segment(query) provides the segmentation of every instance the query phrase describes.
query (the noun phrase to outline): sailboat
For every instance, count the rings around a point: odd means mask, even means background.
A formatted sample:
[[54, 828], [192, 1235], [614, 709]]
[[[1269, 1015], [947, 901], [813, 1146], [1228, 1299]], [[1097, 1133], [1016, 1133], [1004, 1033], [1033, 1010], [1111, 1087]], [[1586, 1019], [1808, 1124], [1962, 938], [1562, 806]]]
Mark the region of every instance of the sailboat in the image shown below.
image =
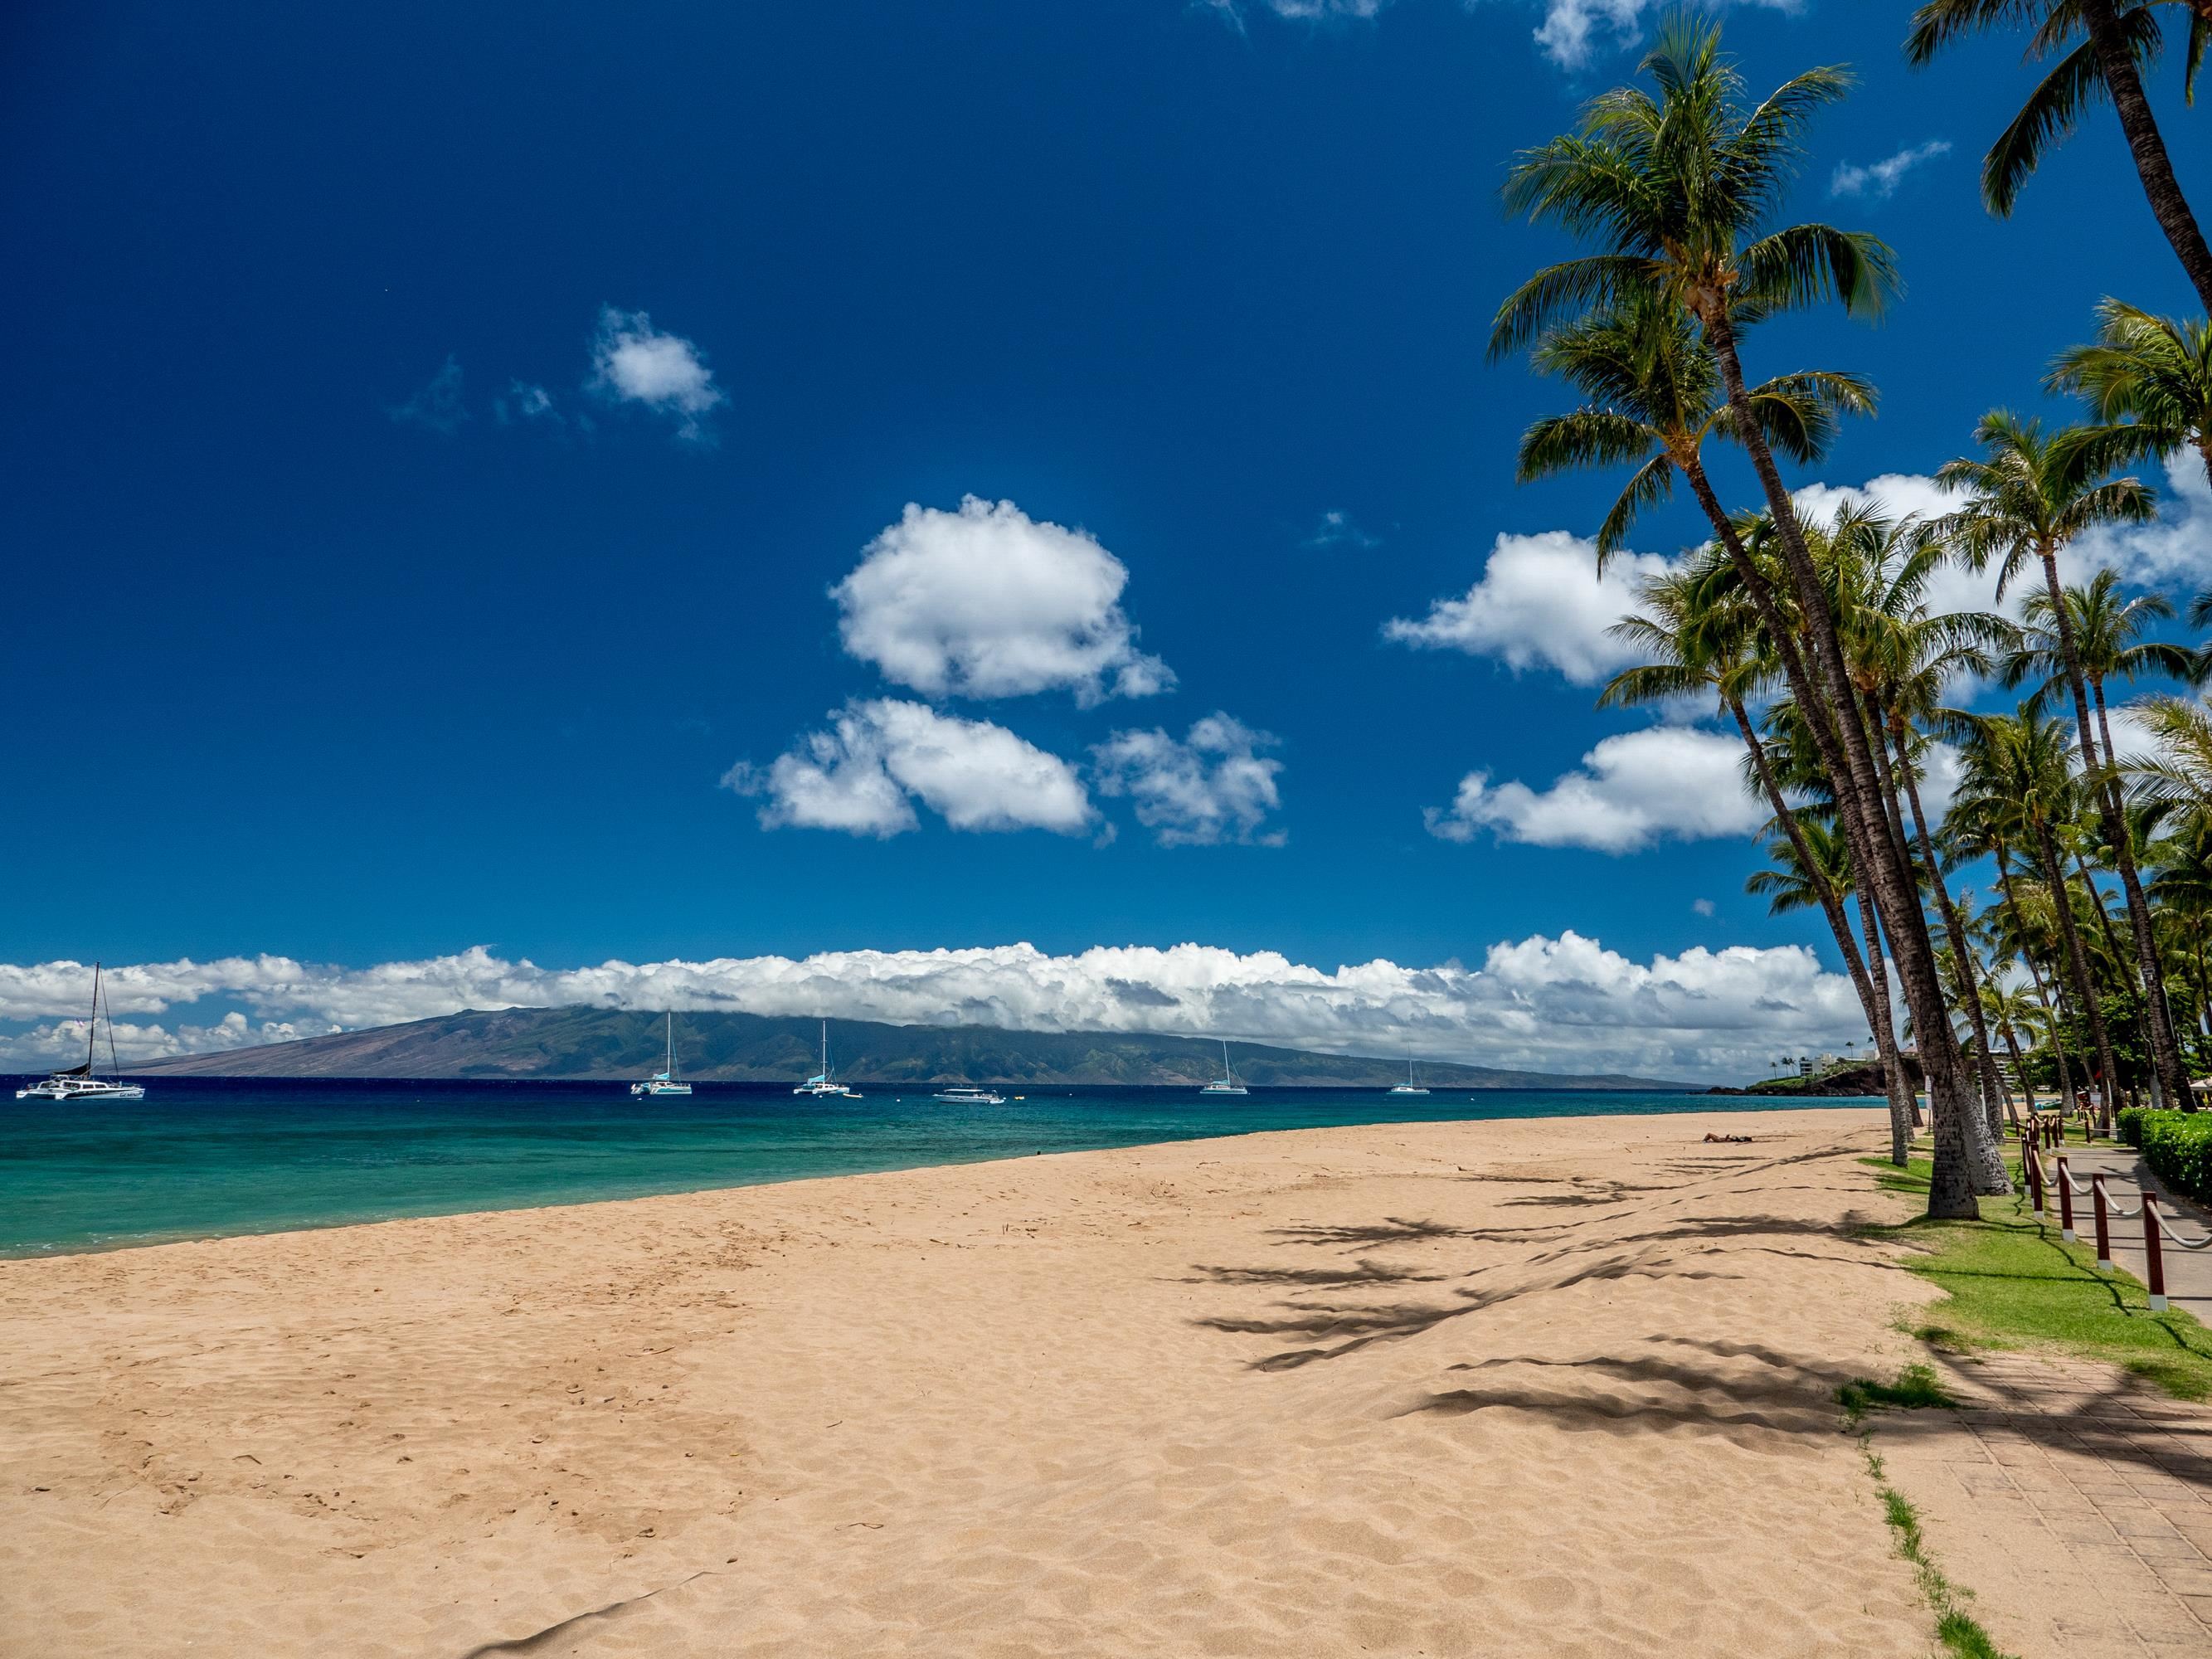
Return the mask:
[[676, 1074], [672, 1035], [672, 1011], [667, 1016], [666, 1051], [663, 1072], [647, 1080], [632, 1084], [630, 1091], [634, 1097], [690, 1096], [693, 1091], [690, 1085], [679, 1080]]
[[833, 1079], [827, 1054], [826, 1018], [822, 1024], [821, 1070], [793, 1089], [792, 1094], [821, 1097], [859, 1098], [849, 1087]]
[[113, 1036], [112, 1012], [107, 1019], [112, 1072], [119, 1074], [106, 1080], [92, 1075], [102, 1002], [100, 965], [96, 962], [91, 1016], [88, 1026], [88, 1056], [84, 1065], [54, 1073], [42, 1082], [16, 1091], [16, 1099], [43, 1098], [61, 1101], [118, 1101], [143, 1099], [146, 1094], [143, 1085], [121, 1080]]
[[1235, 1073], [1231, 1064], [1226, 1043], [1224, 1040], [1222, 1046], [1224, 1059], [1223, 1076], [1206, 1084], [1200, 1091], [1203, 1096], [1246, 1096], [1249, 1091]]
[[1409, 1054], [1407, 1077], [1405, 1083], [1393, 1086], [1389, 1091], [1392, 1096], [1426, 1096], [1431, 1092], [1426, 1087], [1419, 1085], [1415, 1082], [1413, 1060]]

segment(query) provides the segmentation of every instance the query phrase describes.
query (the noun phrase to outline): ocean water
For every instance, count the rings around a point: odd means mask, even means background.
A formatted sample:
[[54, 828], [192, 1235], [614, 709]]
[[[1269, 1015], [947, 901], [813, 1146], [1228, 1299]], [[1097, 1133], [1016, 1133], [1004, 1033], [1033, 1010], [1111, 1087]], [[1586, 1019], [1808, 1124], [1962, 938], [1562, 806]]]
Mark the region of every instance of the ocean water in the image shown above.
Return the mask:
[[570, 1203], [1255, 1132], [1384, 1122], [1730, 1109], [1755, 1112], [1802, 1103], [1676, 1093], [1440, 1090], [1423, 1098], [1340, 1089], [1256, 1089], [1243, 1098], [1204, 1098], [1193, 1089], [1024, 1087], [999, 1107], [952, 1105], [921, 1092], [870, 1087], [860, 1101], [794, 1099], [787, 1085], [700, 1084], [690, 1098], [634, 1100], [623, 1083], [149, 1079], [144, 1102], [87, 1105], [12, 1098], [21, 1079], [0, 1083], [0, 1256], [65, 1252], [436, 1214]]

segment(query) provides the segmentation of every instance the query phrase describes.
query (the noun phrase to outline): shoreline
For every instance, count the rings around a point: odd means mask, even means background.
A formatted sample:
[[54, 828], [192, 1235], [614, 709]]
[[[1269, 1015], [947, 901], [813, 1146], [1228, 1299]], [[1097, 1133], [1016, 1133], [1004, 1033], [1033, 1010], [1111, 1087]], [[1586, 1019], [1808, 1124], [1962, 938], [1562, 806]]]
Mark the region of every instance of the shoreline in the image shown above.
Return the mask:
[[[389, 1124], [382, 1109], [336, 1106], [329, 1121], [289, 1113], [270, 1124], [291, 1143], [327, 1127], [353, 1136], [337, 1160], [292, 1144], [266, 1166], [235, 1161], [247, 1134], [198, 1103], [189, 1117], [154, 1107], [27, 1124], [59, 1136], [67, 1180], [99, 1158], [101, 1133], [161, 1143], [162, 1160], [108, 1177], [85, 1194], [40, 1192], [34, 1135], [18, 1137], [19, 1180], [0, 1200], [0, 1261], [59, 1259], [227, 1238], [322, 1231], [408, 1219], [532, 1211], [1058, 1155], [1348, 1127], [1639, 1119], [1686, 1110], [1747, 1114], [1874, 1107], [1879, 1101], [1674, 1095], [1623, 1091], [1455, 1091], [1434, 1095], [1428, 1116], [1379, 1091], [1277, 1089], [1237, 1108], [1210, 1107], [1172, 1090], [1043, 1096], [1023, 1111], [985, 1108], [962, 1122], [932, 1101], [855, 1101], [853, 1123], [819, 1110], [794, 1114], [781, 1091], [684, 1103], [674, 1109], [684, 1138], [666, 1142], [653, 1126], [664, 1109], [565, 1091], [567, 1107], [588, 1115], [538, 1123], [502, 1115]], [[113, 1231], [107, 1216], [179, 1198], [186, 1212], [127, 1235]], [[506, 1169], [482, 1145], [487, 1126], [510, 1136]], [[190, 1162], [199, 1139], [231, 1162], [203, 1168]], [[209, 1189], [216, 1179], [231, 1183], [237, 1208], [227, 1216]], [[287, 1091], [262, 1088], [252, 1103], [288, 1107]], [[717, 1115], [726, 1103], [760, 1109], [763, 1120]], [[665, 1173], [672, 1158], [691, 1161], [696, 1177]], [[472, 1103], [465, 1085], [442, 1085], [453, 1103]], [[458, 1139], [458, 1150], [441, 1161], [441, 1136]], [[351, 1109], [369, 1113], [350, 1124], [335, 1114]], [[422, 1171], [452, 1183], [445, 1191], [431, 1187]], [[1259, 1118], [1249, 1129], [1233, 1127], [1248, 1112]]]
[[513, 1210], [0, 1262], [0, 1314], [19, 1336], [0, 1363], [0, 1565], [15, 1589], [0, 1613], [0, 1648], [63, 1631], [71, 1654], [465, 1655], [561, 1630], [562, 1651], [764, 1656], [1227, 1653], [1680, 1654], [1732, 1650], [1755, 1628], [1771, 1653], [1923, 1654], [1929, 1625], [1833, 1406], [1838, 1382], [1896, 1370], [1895, 1306], [1929, 1293], [1852, 1225], [1903, 1212], [1855, 1161], [1881, 1141], [1879, 1111], [1823, 1108], [1404, 1123], [1248, 1134], [541, 1209]]

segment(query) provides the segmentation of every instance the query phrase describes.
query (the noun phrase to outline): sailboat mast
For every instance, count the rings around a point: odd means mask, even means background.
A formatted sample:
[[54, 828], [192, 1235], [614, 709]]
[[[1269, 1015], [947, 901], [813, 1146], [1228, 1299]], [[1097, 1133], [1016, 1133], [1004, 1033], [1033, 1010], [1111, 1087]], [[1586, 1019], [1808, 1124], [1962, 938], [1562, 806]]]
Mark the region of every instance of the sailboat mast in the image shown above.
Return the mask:
[[88, 1056], [86, 1063], [86, 1077], [91, 1079], [96, 1039], [100, 990], [100, 963], [95, 963], [95, 979], [91, 1013], [88, 1031]]
[[111, 1057], [111, 1073], [113, 1078], [119, 1080], [120, 1075], [119, 1059], [116, 1048], [111, 1006], [107, 1018], [107, 1028], [110, 1038]]

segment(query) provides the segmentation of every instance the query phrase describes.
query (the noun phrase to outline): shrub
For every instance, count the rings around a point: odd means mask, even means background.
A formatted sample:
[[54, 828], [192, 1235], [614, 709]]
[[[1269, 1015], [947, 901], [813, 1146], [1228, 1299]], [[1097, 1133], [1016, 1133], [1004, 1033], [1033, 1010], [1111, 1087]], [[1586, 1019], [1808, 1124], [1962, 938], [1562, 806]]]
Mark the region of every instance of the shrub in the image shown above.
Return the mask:
[[2120, 1110], [2116, 1116], [2116, 1128], [2118, 1138], [2130, 1146], [2140, 1150], [2142, 1144], [2142, 1121], [2148, 1109], [2139, 1107], [2129, 1107]]
[[2141, 1112], [2129, 1140], [2139, 1147], [2149, 1169], [2173, 1191], [2203, 1202], [2212, 1202], [2212, 1113], [2168, 1111]]

